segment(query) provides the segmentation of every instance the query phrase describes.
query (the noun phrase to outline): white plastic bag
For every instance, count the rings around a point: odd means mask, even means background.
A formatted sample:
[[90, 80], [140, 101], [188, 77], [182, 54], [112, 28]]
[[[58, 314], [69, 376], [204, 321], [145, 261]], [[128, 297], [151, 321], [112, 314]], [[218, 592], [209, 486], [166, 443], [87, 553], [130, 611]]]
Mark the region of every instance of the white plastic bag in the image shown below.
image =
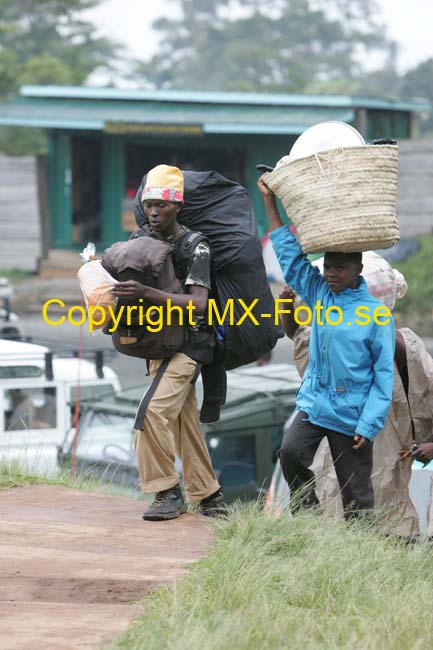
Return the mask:
[[92, 319], [92, 325], [93, 329], [101, 329], [110, 319], [110, 313], [107, 307], [111, 307], [114, 313], [117, 303], [117, 299], [112, 295], [111, 288], [119, 282], [109, 274], [104, 268], [99, 260], [94, 260], [84, 263], [77, 275], [86, 305], [87, 309], [99, 307], [105, 310], [106, 318], [101, 321], [102, 310], [98, 310], [92, 309], [91, 312], [99, 311], [99, 317], [97, 323]]
[[86, 246], [80, 254], [80, 256], [82, 259], [83, 263], [89, 262], [91, 258], [95, 256], [96, 249], [95, 245], [91, 242], [88, 242]]

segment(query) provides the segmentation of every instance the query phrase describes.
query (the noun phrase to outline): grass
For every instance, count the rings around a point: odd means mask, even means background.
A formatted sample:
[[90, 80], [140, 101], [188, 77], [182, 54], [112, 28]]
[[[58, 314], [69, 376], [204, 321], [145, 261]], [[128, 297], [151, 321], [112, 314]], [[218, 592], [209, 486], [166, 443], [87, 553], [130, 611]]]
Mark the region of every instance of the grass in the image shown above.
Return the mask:
[[31, 272], [13, 269], [0, 269], [0, 277], [7, 278], [11, 283], [24, 281], [25, 280], [33, 275]]
[[433, 235], [425, 235], [418, 238], [421, 245], [420, 251], [403, 262], [395, 262], [391, 264], [403, 273], [408, 284], [408, 290], [404, 299], [396, 301], [396, 305], [393, 313], [399, 326], [405, 326], [412, 327], [419, 336], [433, 336], [433, 275], [432, 271], [433, 249]]
[[266, 515], [254, 504], [238, 508], [228, 520], [217, 524], [214, 543], [208, 555], [192, 567], [190, 573], [173, 586], [165, 587], [145, 598], [145, 613], [115, 644], [115, 650], [209, 650], [226, 648], [238, 650], [299, 649], [378, 650], [390, 648], [400, 650], [427, 650], [433, 646], [433, 619], [431, 613], [433, 598], [433, 555], [431, 544], [407, 545], [382, 535], [365, 522], [344, 523], [313, 513], [305, 513], [293, 519]]
[[[429, 650], [433, 645], [433, 619], [430, 612], [433, 599], [433, 549], [430, 543], [409, 545], [382, 534], [371, 523], [360, 521], [349, 524], [314, 512], [304, 513], [291, 520], [284, 514], [278, 517], [264, 513], [256, 503], [236, 507], [227, 521], [216, 522], [213, 546], [207, 556], [193, 566], [188, 575], [173, 585], [164, 587], [145, 598], [144, 613], [114, 645], [115, 650], [222, 650], [314, 649], [363, 650]], [[68, 472], [47, 479], [27, 473], [16, 463], [0, 464], [0, 489], [43, 483], [114, 494], [128, 494], [128, 489], [80, 476], [73, 480]]]
[[0, 490], [10, 488], [41, 484], [48, 485], [56, 485], [78, 489], [88, 492], [98, 492], [108, 494], [137, 498], [141, 496], [138, 491], [128, 487], [112, 483], [104, 483], [100, 480], [85, 474], [80, 474], [73, 478], [69, 470], [65, 470], [55, 475], [41, 475], [41, 473], [32, 472], [27, 469], [18, 461], [12, 461], [8, 461], [0, 462]]

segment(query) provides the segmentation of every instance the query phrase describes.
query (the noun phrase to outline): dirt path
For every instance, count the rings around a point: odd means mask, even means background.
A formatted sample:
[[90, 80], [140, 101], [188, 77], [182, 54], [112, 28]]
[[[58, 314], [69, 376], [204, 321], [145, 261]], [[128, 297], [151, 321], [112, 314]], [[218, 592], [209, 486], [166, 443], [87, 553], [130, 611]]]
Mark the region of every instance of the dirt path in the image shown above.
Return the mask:
[[187, 564], [200, 558], [206, 551], [211, 539], [210, 524], [205, 518], [188, 514], [169, 522], [145, 522], [140, 518], [145, 505], [139, 500], [83, 492], [55, 486], [34, 486], [0, 491], [0, 650], [56, 650], [106, 647], [131, 621], [141, 608], [133, 603], [148, 591], [185, 573]]

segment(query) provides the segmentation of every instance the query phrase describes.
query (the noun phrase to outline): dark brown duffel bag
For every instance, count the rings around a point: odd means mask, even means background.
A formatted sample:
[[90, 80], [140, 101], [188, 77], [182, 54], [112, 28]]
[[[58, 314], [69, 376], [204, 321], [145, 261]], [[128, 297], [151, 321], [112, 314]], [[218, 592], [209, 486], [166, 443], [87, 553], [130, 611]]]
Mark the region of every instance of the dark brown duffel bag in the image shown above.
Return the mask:
[[[153, 306], [144, 301], [133, 304], [119, 299], [116, 314], [124, 307], [118, 326], [114, 332], [108, 332], [113, 326], [112, 321], [104, 327], [104, 333], [111, 333], [113, 345], [120, 352], [126, 355], [148, 359], [163, 359], [173, 356], [186, 341], [187, 333], [185, 325], [181, 324], [177, 310], [171, 314], [171, 324], [167, 326], [167, 309], [163, 307], [162, 320], [163, 325], [159, 331], [155, 331], [155, 317], [144, 318], [148, 309]], [[113, 277], [120, 281], [135, 280], [145, 285], [170, 293], [182, 293], [182, 286], [175, 273], [172, 259], [173, 247], [169, 243], [146, 236], [123, 242], [117, 242], [105, 251], [102, 257], [102, 265]], [[134, 312], [130, 309], [129, 319], [127, 307], [138, 306]]]

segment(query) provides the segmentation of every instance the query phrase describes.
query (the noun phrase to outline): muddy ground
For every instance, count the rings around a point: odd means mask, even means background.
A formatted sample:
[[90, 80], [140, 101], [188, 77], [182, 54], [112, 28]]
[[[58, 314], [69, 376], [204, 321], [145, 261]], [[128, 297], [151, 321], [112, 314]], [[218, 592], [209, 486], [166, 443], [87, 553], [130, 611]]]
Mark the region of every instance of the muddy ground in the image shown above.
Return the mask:
[[206, 552], [211, 540], [211, 523], [203, 517], [187, 514], [170, 522], [146, 522], [141, 519], [144, 503], [136, 499], [91, 493], [55, 486], [13, 487], [0, 493], [0, 650], [54, 650], [109, 647], [110, 642], [143, 610], [135, 601], [160, 585], [174, 580], [186, 572], [188, 564], [198, 559]]

